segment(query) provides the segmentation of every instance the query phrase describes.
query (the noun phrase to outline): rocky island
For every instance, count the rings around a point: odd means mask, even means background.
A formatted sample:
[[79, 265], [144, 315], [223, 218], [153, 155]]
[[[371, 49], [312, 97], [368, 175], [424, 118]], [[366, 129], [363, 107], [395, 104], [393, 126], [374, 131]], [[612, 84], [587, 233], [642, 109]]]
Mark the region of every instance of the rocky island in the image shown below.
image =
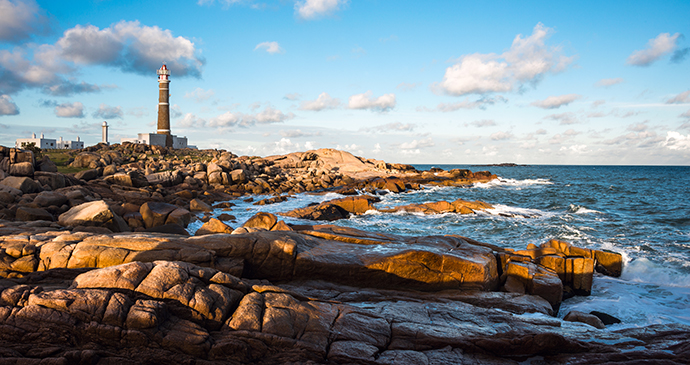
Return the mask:
[[[496, 179], [492, 173], [465, 170], [418, 171], [412, 166], [362, 158], [343, 151], [327, 149], [260, 158], [213, 150], [178, 150], [128, 143], [113, 146], [99, 145], [79, 151], [67, 162], [77, 173], [63, 173], [47, 155], [37, 158], [32, 151], [0, 147], [0, 364], [121, 364], [176, 363], [275, 364], [296, 363], [331, 364], [568, 363], [688, 363], [690, 328], [679, 323], [613, 330], [606, 327], [618, 320], [603, 313], [569, 312], [562, 320], [558, 313], [563, 299], [590, 294], [597, 275], [621, 276], [623, 261], [618, 253], [582, 248], [554, 239], [515, 250], [457, 235], [403, 236], [338, 226], [337, 220], [373, 211], [427, 214], [474, 214], [500, 202], [454, 200], [394, 207], [377, 207], [379, 196], [419, 190], [429, 186], [460, 186]], [[271, 195], [254, 203], [260, 206], [285, 201], [300, 193], [321, 194], [334, 191], [344, 197], [276, 214], [260, 213], [245, 221], [236, 221], [231, 200]], [[204, 223], [194, 233], [185, 229], [196, 219]], [[285, 217], [298, 218], [302, 224], [285, 223]]]

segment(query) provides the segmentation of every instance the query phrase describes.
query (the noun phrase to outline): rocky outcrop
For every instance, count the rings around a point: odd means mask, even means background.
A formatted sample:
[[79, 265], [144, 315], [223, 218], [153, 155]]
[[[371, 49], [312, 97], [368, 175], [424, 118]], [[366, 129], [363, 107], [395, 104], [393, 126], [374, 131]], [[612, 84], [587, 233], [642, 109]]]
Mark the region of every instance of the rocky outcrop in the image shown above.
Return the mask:
[[374, 196], [364, 195], [362, 196], [347, 197], [327, 201], [319, 204], [308, 206], [304, 208], [298, 208], [288, 212], [281, 213], [281, 215], [296, 218], [312, 220], [322, 220], [331, 221], [348, 218], [352, 214], [356, 215], [363, 214], [369, 211], [376, 211], [386, 213], [404, 212], [428, 214], [458, 213], [461, 214], [473, 214], [479, 210], [491, 209], [494, 207], [486, 202], [476, 201], [471, 202], [459, 199], [451, 203], [445, 201], [406, 205], [392, 208], [386, 207], [377, 208], [372, 204], [380, 201], [380, 199]]
[[[242, 235], [219, 234], [190, 238], [141, 234], [100, 235], [54, 231], [30, 236], [4, 236], [0, 243], [1, 269], [7, 279], [0, 281], [0, 342], [5, 360], [26, 363], [37, 361], [61, 363], [98, 362], [108, 363], [195, 362], [280, 364], [285, 363], [381, 364], [452, 363], [513, 363], [536, 357], [547, 363], [580, 364], [661, 359], [671, 364], [682, 364], [690, 353], [684, 342], [690, 334], [690, 327], [681, 325], [660, 325], [611, 331], [545, 316], [552, 308], [544, 298], [528, 294], [458, 290], [443, 290], [442, 280], [430, 280], [422, 292], [394, 283], [415, 270], [419, 278], [437, 277], [443, 266], [397, 271], [390, 267], [414, 262], [415, 257], [378, 266], [366, 264], [367, 249], [377, 248], [379, 257], [414, 250], [420, 253], [494, 258], [491, 250], [448, 237], [418, 237], [404, 242], [402, 237], [376, 234], [332, 226], [315, 226], [295, 232], [259, 232]], [[326, 277], [306, 268], [328, 256], [334, 259], [346, 247], [360, 259], [330, 264], [334, 270]], [[315, 232], [342, 237], [339, 241], [317, 238]], [[469, 278], [473, 269], [463, 272], [456, 264], [451, 271]], [[230, 257], [241, 258], [245, 268], [232, 266]], [[356, 272], [365, 266], [372, 278], [364, 279]], [[347, 243], [350, 237], [379, 242]], [[569, 318], [591, 321], [587, 315], [572, 314]], [[427, 255], [422, 262], [427, 265], [437, 262]], [[382, 272], [395, 273], [398, 279], [391, 280]], [[449, 266], [456, 262], [451, 256], [443, 258]], [[462, 282], [458, 274], [445, 282]], [[537, 312], [543, 315], [518, 315]]]

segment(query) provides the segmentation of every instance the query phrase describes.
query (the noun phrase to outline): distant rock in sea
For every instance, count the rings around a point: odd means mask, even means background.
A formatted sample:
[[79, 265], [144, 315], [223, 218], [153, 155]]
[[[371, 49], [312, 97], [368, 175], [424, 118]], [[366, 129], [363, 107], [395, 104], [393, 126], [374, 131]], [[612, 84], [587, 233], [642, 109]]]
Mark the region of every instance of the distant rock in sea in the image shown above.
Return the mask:
[[530, 165], [524, 165], [513, 163], [500, 163], [496, 164], [482, 164], [470, 165], [473, 167], [527, 167]]

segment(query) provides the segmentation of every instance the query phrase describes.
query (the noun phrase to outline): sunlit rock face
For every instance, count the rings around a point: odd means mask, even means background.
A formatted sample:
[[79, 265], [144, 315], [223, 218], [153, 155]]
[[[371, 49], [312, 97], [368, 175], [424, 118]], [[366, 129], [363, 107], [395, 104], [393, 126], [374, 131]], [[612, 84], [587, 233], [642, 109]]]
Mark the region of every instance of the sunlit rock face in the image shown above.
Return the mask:
[[[510, 363], [536, 355], [553, 362], [587, 363], [594, 359], [612, 361], [632, 338], [639, 350], [625, 356], [631, 360], [660, 356], [670, 359], [684, 359], [687, 353], [676, 341], [690, 335], [690, 328], [680, 325], [647, 327], [643, 332], [632, 330], [607, 331], [592, 327], [600, 324], [587, 314], [571, 314], [569, 323], [552, 317], [564, 285], [570, 285], [567, 267], [562, 273], [534, 263], [541, 257], [553, 256], [569, 260], [580, 254], [597, 256], [561, 242], [551, 242], [519, 253], [456, 236], [401, 237], [326, 225], [288, 227], [274, 216], [261, 213], [245, 224], [245, 234], [210, 234], [194, 237], [148, 233], [95, 234], [38, 227], [31, 233], [2, 236], [0, 241], [1, 273], [6, 279], [0, 280], [0, 344], [17, 359], [49, 359], [58, 363], [90, 361], [126, 362], [135, 357], [135, 363], [197, 361], [280, 364], [289, 362], [394, 364], [403, 363]], [[606, 262], [596, 264], [614, 272], [617, 265]]]

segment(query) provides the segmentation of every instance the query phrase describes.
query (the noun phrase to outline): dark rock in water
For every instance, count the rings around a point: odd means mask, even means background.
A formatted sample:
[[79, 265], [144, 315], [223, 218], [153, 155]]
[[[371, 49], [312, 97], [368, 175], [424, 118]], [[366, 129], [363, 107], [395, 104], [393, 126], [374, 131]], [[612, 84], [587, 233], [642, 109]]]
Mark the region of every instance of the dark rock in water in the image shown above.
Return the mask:
[[597, 311], [591, 311], [590, 314], [595, 316], [599, 318], [605, 325], [609, 325], [614, 324], [621, 323], [621, 320], [615, 317], [605, 313]]
[[568, 313], [564, 318], [564, 321], [577, 322], [584, 323], [599, 329], [605, 329], [605, 324], [597, 316], [573, 310]]

